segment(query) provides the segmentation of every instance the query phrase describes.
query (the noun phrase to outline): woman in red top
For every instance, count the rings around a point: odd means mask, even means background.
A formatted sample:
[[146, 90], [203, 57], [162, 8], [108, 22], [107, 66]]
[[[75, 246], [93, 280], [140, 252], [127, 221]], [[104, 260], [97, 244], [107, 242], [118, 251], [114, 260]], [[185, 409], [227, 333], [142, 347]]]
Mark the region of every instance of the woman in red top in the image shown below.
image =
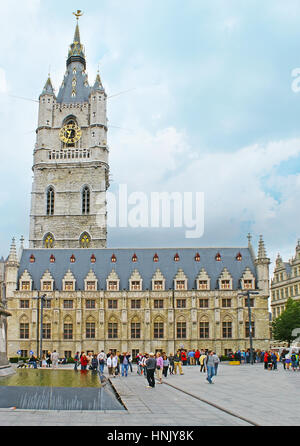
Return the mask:
[[268, 369], [268, 355], [269, 357], [267, 350], [264, 354], [264, 368], [267, 369]]
[[83, 353], [80, 360], [81, 366], [81, 370], [86, 370], [86, 368], [88, 364], [89, 361], [88, 360], [87, 356]]
[[187, 359], [186, 353], [187, 352], [183, 351], [181, 353], [181, 358], [183, 365], [186, 365]]

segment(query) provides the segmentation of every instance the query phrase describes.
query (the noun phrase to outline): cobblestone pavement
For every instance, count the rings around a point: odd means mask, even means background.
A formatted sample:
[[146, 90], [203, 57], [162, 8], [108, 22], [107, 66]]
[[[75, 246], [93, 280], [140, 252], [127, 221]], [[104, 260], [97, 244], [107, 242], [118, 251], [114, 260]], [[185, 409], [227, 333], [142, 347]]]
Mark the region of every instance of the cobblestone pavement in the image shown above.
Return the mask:
[[[218, 376], [213, 378], [214, 385], [208, 385], [205, 374], [200, 372], [197, 366], [183, 368], [184, 376], [169, 376], [164, 380], [165, 384], [156, 385], [155, 389], [146, 389], [146, 379], [142, 376], [138, 376], [135, 371], [126, 378], [120, 377], [111, 380], [128, 411], [36, 411], [28, 410], [0, 409], [0, 426], [35, 426], [39, 425], [48, 426], [155, 426], [197, 426], [241, 426], [250, 424], [237, 416], [259, 425], [300, 425], [300, 402], [298, 397], [300, 380], [300, 372], [284, 371], [280, 363], [277, 371], [265, 371], [262, 364], [235, 366], [220, 363]], [[225, 409], [225, 412], [200, 400], [202, 399]]]

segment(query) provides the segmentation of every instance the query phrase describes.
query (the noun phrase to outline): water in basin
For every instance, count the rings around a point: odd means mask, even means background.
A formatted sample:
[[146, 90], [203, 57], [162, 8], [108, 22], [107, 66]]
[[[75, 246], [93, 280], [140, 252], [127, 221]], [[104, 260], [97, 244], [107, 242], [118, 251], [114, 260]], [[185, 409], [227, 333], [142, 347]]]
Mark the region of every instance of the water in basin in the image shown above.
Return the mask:
[[0, 408], [32, 409], [37, 410], [125, 410], [109, 382], [105, 382], [102, 386], [98, 372], [85, 371], [42, 369], [17, 369], [16, 374], [8, 377], [0, 377]]

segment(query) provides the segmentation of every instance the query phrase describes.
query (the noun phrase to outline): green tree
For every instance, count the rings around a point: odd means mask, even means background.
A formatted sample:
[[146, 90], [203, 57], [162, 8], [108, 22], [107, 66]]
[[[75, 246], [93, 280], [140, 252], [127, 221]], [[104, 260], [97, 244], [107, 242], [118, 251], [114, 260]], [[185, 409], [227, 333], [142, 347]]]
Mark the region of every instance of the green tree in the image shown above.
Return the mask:
[[272, 331], [274, 340], [282, 341], [287, 342], [290, 347], [291, 342], [295, 339], [295, 336], [292, 336], [292, 331], [296, 328], [300, 328], [300, 302], [289, 298], [287, 301], [286, 307], [280, 316], [273, 321], [272, 326]]

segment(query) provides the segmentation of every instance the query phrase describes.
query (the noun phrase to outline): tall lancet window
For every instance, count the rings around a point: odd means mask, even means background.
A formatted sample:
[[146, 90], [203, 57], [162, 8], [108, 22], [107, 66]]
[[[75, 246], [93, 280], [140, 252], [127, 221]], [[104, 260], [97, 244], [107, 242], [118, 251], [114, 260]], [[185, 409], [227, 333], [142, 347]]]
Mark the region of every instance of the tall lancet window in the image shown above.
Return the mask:
[[86, 215], [90, 213], [90, 190], [88, 186], [85, 186], [82, 191], [82, 214]]
[[54, 189], [51, 185], [47, 190], [47, 210], [46, 208], [47, 215], [54, 215], [54, 211], [55, 195]]
[[83, 248], [89, 248], [91, 240], [91, 239], [90, 235], [86, 232], [85, 232], [81, 234], [80, 239], [80, 247]]

